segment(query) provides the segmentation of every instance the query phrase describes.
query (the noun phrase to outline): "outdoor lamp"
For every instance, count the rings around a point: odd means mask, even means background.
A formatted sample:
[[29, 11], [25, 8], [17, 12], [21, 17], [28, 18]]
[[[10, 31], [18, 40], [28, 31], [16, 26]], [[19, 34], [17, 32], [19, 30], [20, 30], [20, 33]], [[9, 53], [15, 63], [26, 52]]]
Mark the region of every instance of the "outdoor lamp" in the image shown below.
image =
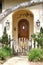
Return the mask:
[[41, 26], [40, 25], [40, 21], [38, 19], [36, 23], [37, 27]]
[[10, 23], [7, 19], [6, 26], [6, 27], [8, 31], [10, 27]]

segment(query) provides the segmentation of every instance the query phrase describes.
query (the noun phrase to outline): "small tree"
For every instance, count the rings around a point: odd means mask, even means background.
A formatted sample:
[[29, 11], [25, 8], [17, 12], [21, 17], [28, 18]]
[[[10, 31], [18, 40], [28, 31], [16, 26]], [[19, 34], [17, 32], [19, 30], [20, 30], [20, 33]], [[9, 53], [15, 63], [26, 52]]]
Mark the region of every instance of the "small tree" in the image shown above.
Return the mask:
[[33, 35], [30, 36], [34, 39], [34, 48], [35, 48], [36, 36], [35, 32]]
[[40, 30], [41, 36], [40, 34], [41, 40], [41, 45], [40, 43], [42, 49], [43, 47], [43, 28], [41, 26]]
[[43, 28], [41, 26], [40, 31], [42, 34], [43, 32]]
[[2, 43], [6, 45], [8, 45], [8, 35], [6, 31], [6, 27], [4, 27], [4, 30], [2, 38]]

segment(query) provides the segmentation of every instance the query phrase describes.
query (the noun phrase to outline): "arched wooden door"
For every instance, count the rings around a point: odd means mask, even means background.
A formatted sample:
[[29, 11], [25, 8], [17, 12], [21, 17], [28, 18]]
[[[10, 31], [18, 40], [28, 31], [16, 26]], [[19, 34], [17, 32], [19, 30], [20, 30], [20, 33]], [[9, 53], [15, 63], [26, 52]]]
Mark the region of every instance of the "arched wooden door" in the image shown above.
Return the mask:
[[18, 38], [25, 38], [29, 39], [29, 22], [25, 19], [21, 19], [18, 24]]
[[21, 19], [18, 24], [18, 34], [19, 46], [19, 51], [22, 52], [26, 52], [27, 49], [28, 51], [28, 42], [27, 44], [29, 37], [29, 22], [25, 19]]

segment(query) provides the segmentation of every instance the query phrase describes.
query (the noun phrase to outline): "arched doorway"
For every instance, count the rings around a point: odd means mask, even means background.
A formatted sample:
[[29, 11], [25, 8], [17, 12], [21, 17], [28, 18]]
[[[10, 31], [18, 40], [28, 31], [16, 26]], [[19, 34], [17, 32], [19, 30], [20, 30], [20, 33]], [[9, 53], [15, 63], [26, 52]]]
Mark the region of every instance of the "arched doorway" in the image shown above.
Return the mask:
[[26, 52], [28, 49], [28, 43], [27, 43], [29, 39], [29, 22], [25, 19], [21, 19], [18, 24], [18, 35], [19, 47], [19, 51], [22, 52]]
[[25, 19], [21, 19], [18, 24], [18, 38], [25, 38], [29, 39], [29, 22]]
[[[23, 51], [23, 52], [27, 52], [29, 50], [29, 45], [28, 43], [30, 38], [31, 38], [31, 34], [33, 34], [34, 31], [34, 16], [33, 13], [30, 10], [27, 9], [21, 9], [16, 11], [16, 12], [14, 12], [12, 17], [12, 35], [14, 40], [15, 40], [17, 43], [15, 44], [17, 49], [18, 48], [18, 51], [21, 52]], [[17, 46], [18, 46], [18, 47]]]

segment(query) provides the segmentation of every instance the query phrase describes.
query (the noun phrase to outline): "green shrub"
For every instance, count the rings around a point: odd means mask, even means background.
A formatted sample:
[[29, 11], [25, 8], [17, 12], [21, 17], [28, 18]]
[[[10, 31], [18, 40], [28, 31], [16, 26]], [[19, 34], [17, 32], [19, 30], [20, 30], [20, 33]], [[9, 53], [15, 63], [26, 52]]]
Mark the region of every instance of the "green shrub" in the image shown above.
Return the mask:
[[6, 46], [1, 49], [0, 50], [0, 60], [3, 60], [11, 56], [12, 55], [12, 51], [11, 48], [10, 48], [7, 46]]
[[6, 45], [8, 45], [8, 35], [6, 29], [6, 27], [4, 27], [4, 31], [2, 37], [2, 43]]
[[12, 49], [10, 47], [6, 46], [4, 47], [3, 48], [5, 52], [6, 50], [7, 56], [11, 56], [12, 54]]
[[0, 60], [4, 60], [5, 58], [6, 53], [1, 49], [0, 50]]
[[43, 50], [39, 49], [33, 49], [29, 52], [28, 53], [28, 59], [31, 61], [43, 61]]

